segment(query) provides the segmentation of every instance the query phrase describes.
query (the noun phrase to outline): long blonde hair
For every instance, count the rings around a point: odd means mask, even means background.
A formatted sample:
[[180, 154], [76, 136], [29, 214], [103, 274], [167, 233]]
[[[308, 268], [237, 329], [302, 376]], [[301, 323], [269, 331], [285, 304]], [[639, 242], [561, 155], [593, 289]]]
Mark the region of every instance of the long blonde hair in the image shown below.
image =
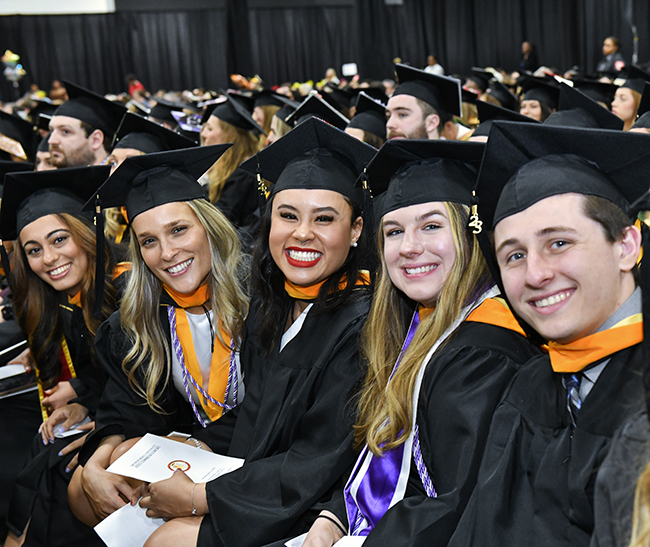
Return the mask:
[[[122, 326], [133, 345], [122, 363], [122, 368], [128, 376], [130, 384], [135, 391], [146, 399], [148, 405], [157, 412], [163, 412], [157, 402], [169, 381], [171, 373], [171, 353], [170, 342], [159, 319], [162, 284], [147, 266], [142, 257], [137, 239], [132, 231], [129, 246], [129, 257], [133, 265], [131, 274], [120, 306]], [[222, 213], [204, 199], [186, 201], [206, 231], [211, 250], [212, 267], [209, 282], [210, 302], [214, 316], [238, 347], [241, 340], [244, 322], [248, 309], [248, 301], [241, 284], [242, 259], [239, 238], [235, 230]], [[216, 333], [221, 343], [230, 346], [222, 337], [219, 328]], [[138, 372], [143, 380], [141, 385], [137, 378]]]
[[208, 172], [208, 176], [209, 198], [211, 203], [216, 203], [220, 197], [226, 181], [239, 165], [244, 161], [252, 156], [262, 148], [263, 143], [250, 131], [235, 126], [220, 119], [215, 117], [224, 136], [224, 142], [232, 142], [233, 146], [227, 150], [211, 168]]
[[412, 429], [414, 385], [419, 371], [427, 354], [433, 345], [459, 316], [463, 307], [473, 301], [493, 284], [476, 238], [466, 229], [470, 210], [467, 206], [449, 202], [444, 202], [449, 215], [456, 254], [456, 258], [437, 301], [436, 310], [423, 320], [407, 350], [393, 378], [388, 382], [394, 365], [400, 353], [405, 336], [408, 320], [415, 307], [395, 286], [389, 277], [383, 255], [384, 238], [382, 228], [378, 233], [377, 244], [381, 257], [372, 307], [362, 334], [362, 350], [368, 364], [368, 370], [360, 400], [358, 419], [355, 428], [355, 440], [358, 447], [366, 443], [371, 451], [378, 455], [405, 442]]
[[632, 535], [629, 547], [646, 547], [650, 542], [650, 461], [645, 466], [638, 480], [635, 493], [633, 518], [632, 521]]

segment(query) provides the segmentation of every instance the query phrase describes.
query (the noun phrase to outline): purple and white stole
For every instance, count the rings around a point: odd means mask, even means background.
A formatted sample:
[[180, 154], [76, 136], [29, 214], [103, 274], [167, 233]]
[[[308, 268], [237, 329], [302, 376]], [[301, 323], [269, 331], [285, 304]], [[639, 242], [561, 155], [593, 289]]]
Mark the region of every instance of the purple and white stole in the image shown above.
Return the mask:
[[[344, 489], [344, 494], [349, 524], [349, 534], [353, 536], [367, 536], [388, 509], [404, 498], [411, 467], [411, 453], [413, 453], [419, 474], [428, 496], [435, 497], [436, 493], [421, 455], [419, 444], [418, 428], [416, 423], [419, 394], [426, 366], [437, 349], [456, 329], [467, 317], [475, 309], [487, 298], [491, 298], [499, 294], [498, 288], [494, 287], [484, 293], [473, 303], [463, 309], [459, 317], [440, 337], [428, 352], [418, 373], [414, 389], [413, 406], [413, 420], [411, 432], [405, 442], [399, 446], [385, 453], [380, 457], [375, 455], [365, 446], [359, 456], [352, 473]], [[392, 378], [419, 325], [419, 318], [416, 310], [402, 349], [391, 374]]]

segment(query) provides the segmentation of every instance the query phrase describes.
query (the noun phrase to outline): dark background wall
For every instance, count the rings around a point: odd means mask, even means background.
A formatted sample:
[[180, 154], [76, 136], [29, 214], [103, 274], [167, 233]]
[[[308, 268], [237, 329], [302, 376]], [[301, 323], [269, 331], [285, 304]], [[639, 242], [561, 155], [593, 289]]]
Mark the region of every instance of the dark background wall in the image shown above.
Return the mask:
[[[149, 90], [200, 87], [214, 88], [228, 86], [230, 73], [258, 74], [269, 84], [291, 81], [320, 80], [329, 66], [339, 69], [344, 62], [357, 62], [362, 77], [379, 79], [392, 76], [392, 59], [398, 56], [416, 66], [424, 66], [428, 52], [434, 52], [448, 73], [464, 73], [472, 66], [499, 66], [511, 71], [518, 66], [521, 42], [526, 39], [537, 45], [541, 63], [564, 70], [576, 65], [592, 70], [600, 57], [602, 40], [611, 33], [621, 38], [626, 59], [632, 58], [631, 21], [637, 25], [639, 36], [639, 62], [650, 61], [650, 2], [627, 0], [403, 0], [401, 5], [388, 5], [386, 0], [116, 0], [116, 13], [81, 15], [0, 16], [0, 53], [8, 48], [19, 54], [28, 74], [21, 82], [21, 92], [33, 81], [47, 89], [54, 78], [69, 79], [103, 93], [124, 91], [124, 74], [133, 71]], [[16, 93], [2, 77], [0, 92], [7, 101]]]

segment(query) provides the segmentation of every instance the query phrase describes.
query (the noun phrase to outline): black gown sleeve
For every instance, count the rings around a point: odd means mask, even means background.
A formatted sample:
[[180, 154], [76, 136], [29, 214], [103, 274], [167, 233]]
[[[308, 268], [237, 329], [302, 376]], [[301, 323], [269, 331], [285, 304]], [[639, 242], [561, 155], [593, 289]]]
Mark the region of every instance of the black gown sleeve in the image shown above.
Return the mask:
[[432, 358], [427, 367], [420, 393], [417, 418], [423, 458], [437, 493], [437, 497], [427, 497], [413, 460], [405, 498], [390, 508], [364, 542], [369, 546], [446, 546], [455, 529], [476, 483], [479, 468], [492, 416], [518, 366], [536, 353], [535, 348], [522, 336], [512, 331], [492, 325], [470, 322], [463, 324], [448, 345], [440, 349]]

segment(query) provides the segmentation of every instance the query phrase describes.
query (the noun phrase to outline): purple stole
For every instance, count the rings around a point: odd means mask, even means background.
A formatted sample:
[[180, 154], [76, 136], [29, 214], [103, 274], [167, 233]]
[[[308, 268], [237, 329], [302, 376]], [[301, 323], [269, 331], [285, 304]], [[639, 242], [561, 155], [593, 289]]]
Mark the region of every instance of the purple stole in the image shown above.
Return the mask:
[[[349, 534], [353, 536], [367, 536], [389, 508], [404, 498], [411, 465], [411, 452], [428, 497], [436, 497], [436, 492], [421, 455], [417, 423], [416, 422], [419, 393], [426, 366], [441, 343], [465, 320], [467, 316], [487, 298], [498, 295], [498, 291], [495, 287], [482, 295], [472, 304], [463, 309], [459, 317], [432, 346], [420, 368], [416, 382], [413, 400], [413, 419], [412, 430], [406, 441], [399, 446], [385, 452], [380, 456], [375, 455], [365, 446], [359, 456], [344, 490], [344, 495], [349, 525]], [[400, 354], [391, 374], [392, 379], [419, 325], [419, 317], [416, 309]]]

